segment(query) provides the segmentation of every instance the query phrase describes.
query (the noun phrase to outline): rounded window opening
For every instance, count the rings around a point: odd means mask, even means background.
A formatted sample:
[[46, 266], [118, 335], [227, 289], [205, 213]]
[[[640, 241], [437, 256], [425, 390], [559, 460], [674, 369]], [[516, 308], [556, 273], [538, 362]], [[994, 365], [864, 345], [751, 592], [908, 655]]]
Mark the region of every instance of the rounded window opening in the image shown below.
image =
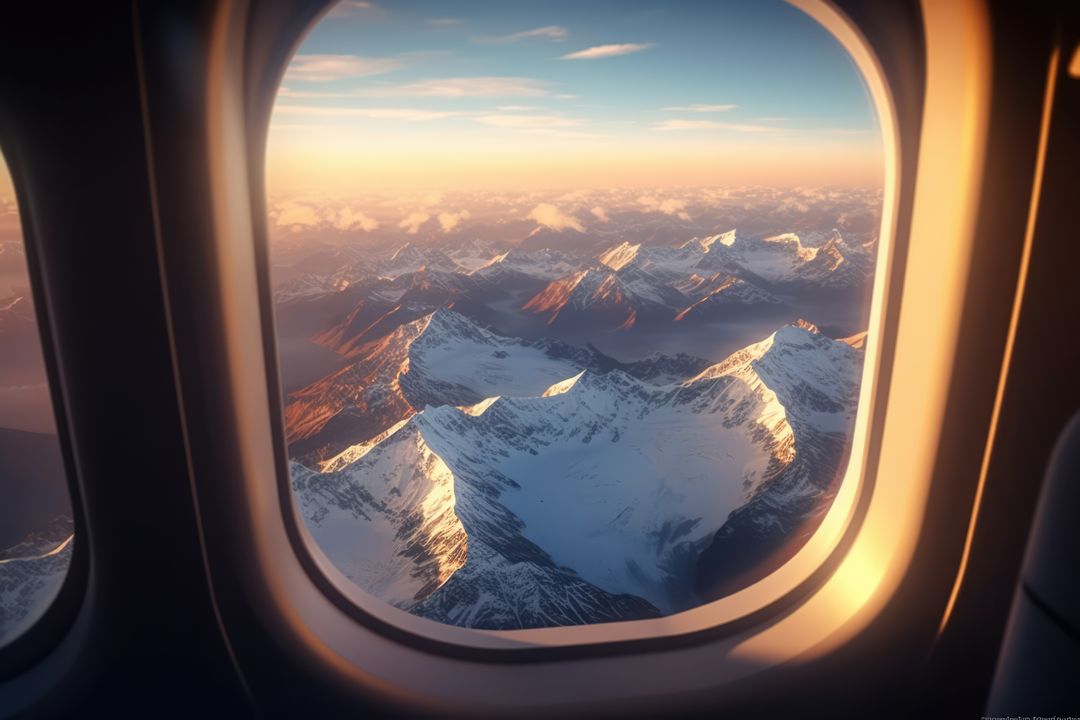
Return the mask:
[[8, 168], [0, 154], [0, 647], [20, 636], [42, 616], [59, 593], [72, 559], [74, 534], [72, 512], [50, 394], [15, 194]]
[[784, 2], [386, 2], [341, 2], [311, 31], [289, 67], [275, 106], [268, 148], [271, 266], [291, 485], [296, 510], [320, 554], [365, 595], [420, 617], [466, 628], [509, 630], [643, 620], [687, 611], [750, 586], [788, 562], [813, 534], [836, 496], [852, 446], [881, 226], [885, 157], [879, 124], [865, 82], [846, 51], [815, 21]]

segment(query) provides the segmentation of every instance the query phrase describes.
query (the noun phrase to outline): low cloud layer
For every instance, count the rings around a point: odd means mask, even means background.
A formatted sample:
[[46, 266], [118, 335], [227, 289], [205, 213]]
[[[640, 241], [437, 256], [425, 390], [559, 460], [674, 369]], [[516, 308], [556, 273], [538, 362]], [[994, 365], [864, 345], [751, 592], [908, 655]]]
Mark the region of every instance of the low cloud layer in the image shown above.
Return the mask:
[[676, 216], [687, 221], [691, 220], [689, 214], [685, 211], [686, 205], [686, 201], [682, 199], [668, 198], [659, 198], [654, 195], [644, 195], [638, 198], [638, 202], [647, 210], [664, 214]]
[[334, 225], [341, 230], [353, 230], [357, 229], [367, 232], [373, 231], [379, 227], [379, 222], [363, 212], [347, 207], [340, 210], [336, 215]]
[[464, 209], [457, 212], [442, 212], [438, 214], [437, 218], [441, 228], [445, 232], [450, 232], [462, 222], [470, 217], [470, 212]]
[[430, 214], [423, 212], [414, 212], [410, 214], [397, 225], [411, 234], [417, 234], [421, 226], [430, 219]]
[[526, 217], [555, 231], [571, 229], [584, 233], [584, 228], [580, 221], [571, 215], [564, 213], [555, 206], [547, 203], [541, 203], [534, 207]]

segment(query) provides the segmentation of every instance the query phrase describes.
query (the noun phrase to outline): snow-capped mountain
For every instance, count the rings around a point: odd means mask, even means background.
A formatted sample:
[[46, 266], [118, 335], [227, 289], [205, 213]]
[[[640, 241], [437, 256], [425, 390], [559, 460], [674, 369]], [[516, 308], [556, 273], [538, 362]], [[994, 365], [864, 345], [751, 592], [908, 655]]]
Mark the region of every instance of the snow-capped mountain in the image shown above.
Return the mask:
[[[702, 239], [695, 238], [676, 247], [658, 246], [649, 246], [625, 242], [600, 254], [598, 258], [601, 263], [616, 271], [635, 266], [664, 277], [673, 278], [690, 274], [701, 260], [708, 254], [713, 246], [722, 236], [715, 236]], [[734, 230], [727, 235], [734, 236]]]
[[451, 273], [465, 273], [466, 269], [457, 263], [439, 248], [421, 247], [407, 243], [395, 251], [386, 262], [379, 264], [378, 269], [382, 275], [393, 278], [409, 273], [413, 273], [423, 269], [427, 269]]
[[496, 255], [500, 254], [499, 246], [492, 242], [474, 238], [459, 243], [444, 250], [453, 261], [470, 272], [478, 269], [490, 262]]
[[779, 235], [753, 240], [738, 238], [728, 247], [732, 250], [724, 254], [734, 257], [740, 266], [748, 272], [771, 283], [785, 283], [798, 279], [800, 269], [815, 258], [818, 249], [804, 247], [795, 233], [784, 233]]
[[509, 274], [514, 273], [546, 280], [554, 279], [576, 270], [579, 264], [565, 253], [545, 248], [531, 252], [514, 248], [493, 257], [476, 270], [474, 274], [496, 282]]
[[49, 606], [59, 591], [70, 565], [74, 541], [72, 519], [66, 516], [59, 518], [13, 547], [0, 550], [0, 644], [4, 643], [32, 625]]
[[844, 467], [857, 405], [863, 353], [845, 341], [829, 339], [812, 325], [803, 321], [786, 327], [764, 341], [735, 354], [722, 363], [703, 372], [702, 376], [728, 375], [756, 379], [773, 390], [793, 433], [793, 459], [772, 481], [762, 486], [747, 504], [733, 512], [702, 553], [697, 566], [697, 590], [707, 600], [723, 596], [769, 573], [785, 556], [784, 549], [796, 548], [812, 533], [831, 502]]
[[[794, 308], [832, 326], [832, 309], [820, 304], [868, 288], [873, 268], [873, 243], [852, 246], [836, 232], [812, 231], [806, 243], [795, 233], [747, 237], [732, 230], [709, 236], [697, 236], [672, 247], [624, 241], [592, 256], [545, 249], [530, 251], [517, 247], [495, 255], [470, 271], [495, 245], [479, 238], [438, 249], [407, 244], [381, 259], [372, 254], [352, 258], [349, 265], [330, 275], [305, 274], [279, 287], [276, 296], [281, 313], [296, 315], [290, 308], [318, 301], [338, 295], [349, 299], [354, 305], [333, 324], [316, 323], [306, 338], [345, 355], [440, 307], [451, 308], [482, 323], [512, 328], [524, 337], [544, 334], [579, 343], [593, 333], [608, 335], [678, 333], [680, 325], [698, 324], [711, 327], [756, 318], [779, 321], [796, 317]], [[835, 323], [852, 331], [865, 321], [852, 315]], [[623, 342], [613, 340], [605, 346], [611, 352], [622, 352]], [[458, 264], [447, 252], [458, 254], [465, 264]]]
[[848, 245], [835, 229], [829, 239], [817, 248], [814, 258], [800, 269], [801, 280], [813, 286], [832, 289], [840, 289], [858, 286], [868, 282], [873, 272], [873, 255], [870, 248]]
[[465, 563], [468, 538], [455, 512], [455, 489], [452, 475], [440, 458], [432, 452], [412, 424], [405, 420], [367, 442], [353, 447], [327, 464], [327, 468], [348, 467], [348, 473], [316, 473], [295, 462], [291, 464], [292, 483], [298, 505], [321, 549], [343, 573], [358, 585], [394, 606], [408, 607], [431, 594]]
[[676, 322], [710, 322], [754, 307], [783, 305], [783, 301], [777, 296], [759, 287], [751, 282], [734, 276], [718, 273], [708, 279], [698, 277], [701, 281], [688, 284], [686, 293], [700, 298], [679, 312], [675, 317]]
[[429, 314], [437, 308], [452, 308], [478, 319], [488, 319], [491, 314], [486, 305], [501, 297], [501, 291], [481, 277], [425, 268], [419, 271], [403, 274], [394, 279], [384, 278], [371, 279], [349, 286], [356, 304], [340, 321], [311, 335], [311, 341], [350, 357], [363, 345], [383, 337], [401, 325]]
[[[356, 442], [367, 440], [430, 404], [469, 405], [494, 395], [515, 396], [536, 396], [553, 383], [587, 369], [608, 369], [622, 365], [592, 348], [581, 349], [553, 340], [524, 340], [502, 336], [451, 310], [440, 309], [401, 325], [383, 337], [354, 349], [350, 364], [291, 395], [285, 413], [287, 438], [294, 458], [317, 451], [322, 458]], [[685, 355], [667, 362], [668, 371], [680, 364], [690, 372], [700, 361]], [[625, 365], [628, 371], [660, 377], [654, 363]]]
[[872, 255], [869, 248], [851, 246], [846, 243], [835, 228], [826, 238], [813, 238], [819, 243], [812, 246], [804, 244], [796, 233], [789, 233], [752, 238], [740, 235], [734, 230], [703, 238], [693, 238], [676, 247], [633, 245], [625, 242], [600, 254], [599, 261], [615, 270], [621, 270], [634, 265], [649, 270], [655, 275], [679, 282], [694, 274], [703, 276], [732, 274], [745, 280], [752, 280], [779, 287], [796, 284], [836, 288], [847, 287], [864, 281], [872, 269]]
[[404, 290], [396, 299], [398, 303], [409, 304], [448, 305], [455, 301], [474, 299], [481, 301], [495, 297], [497, 292], [493, 285], [481, 277], [431, 268], [424, 268], [417, 271], [401, 275], [394, 284]]
[[[553, 325], [561, 319], [562, 323], [586, 322], [596, 329], [627, 329], [633, 326], [636, 320], [636, 308], [633, 298], [614, 273], [594, 270], [580, 270], [552, 282], [523, 306], [523, 310], [532, 312], [542, 316], [548, 325]], [[588, 318], [577, 317], [588, 312]]]
[[853, 247], [844, 242], [838, 231], [834, 230], [822, 245], [810, 246], [803, 243], [798, 235], [790, 232], [757, 238], [738, 236], [733, 230], [708, 245], [708, 250], [694, 268], [697, 272], [708, 271], [733, 274], [747, 280], [754, 280], [768, 285], [771, 290], [802, 287], [840, 289], [855, 287], [865, 282], [872, 271], [872, 253], [866, 248]]
[[856, 349], [861, 350], [865, 350], [867, 334], [867, 330], [841, 339], [841, 342], [846, 343]]
[[[805, 518], [824, 501], [838, 462], [822, 463], [818, 451], [823, 438], [844, 437], [853, 418], [860, 354], [847, 344], [831, 340], [806, 323], [786, 327], [686, 380], [662, 385], [647, 383], [617, 368], [577, 370], [539, 390], [515, 378], [516, 394], [490, 391], [504, 383], [490, 375], [484, 397], [468, 405], [457, 396], [428, 404], [375, 438], [345, 450], [324, 464], [321, 474], [294, 465], [294, 483], [301, 511], [320, 546], [345, 574], [377, 596], [425, 617], [470, 627], [513, 628], [630, 619], [677, 611], [697, 603], [693, 584], [700, 581], [699, 557], [735, 519], [751, 515], [752, 527], [775, 528], [775, 508]], [[459, 365], [443, 372], [449, 388], [474, 378], [478, 354], [463, 353]], [[475, 348], [491, 340], [483, 329], [460, 327], [466, 321], [440, 311], [428, 323], [451, 321]], [[422, 334], [418, 354], [441, 368], [459, 353], [441, 342], [432, 342], [443, 354], [424, 355]], [[551, 380], [551, 358], [535, 359], [536, 377]], [[490, 371], [499, 376], [508, 369], [496, 364]], [[378, 557], [367, 555], [361, 548], [378, 548]], [[529, 366], [522, 357], [513, 367]]]
[[624, 242], [597, 255], [598, 267], [585, 267], [555, 279], [523, 305], [522, 310], [540, 315], [548, 325], [566, 329], [627, 330], [647, 320], [653, 323], [688, 321], [711, 323], [732, 319], [749, 310], [782, 310], [786, 303], [798, 305], [797, 294], [805, 290], [858, 288], [867, 283], [869, 251], [849, 248], [835, 231], [829, 239], [816, 247], [805, 247], [797, 235], [791, 233], [755, 239], [741, 238], [733, 231], [687, 241], [676, 247], [654, 246]]
[[522, 305], [522, 311], [537, 314], [550, 326], [559, 326], [566, 329], [617, 330], [629, 330], [644, 317], [658, 316], [665, 320], [670, 319], [678, 308], [685, 306], [689, 301], [685, 295], [637, 265], [629, 264], [615, 272], [604, 266], [577, 271], [554, 281]]
[[274, 300], [276, 304], [283, 305], [299, 300], [342, 291], [350, 285], [348, 281], [335, 275], [319, 275], [311, 273], [306, 273], [279, 286], [274, 293]]

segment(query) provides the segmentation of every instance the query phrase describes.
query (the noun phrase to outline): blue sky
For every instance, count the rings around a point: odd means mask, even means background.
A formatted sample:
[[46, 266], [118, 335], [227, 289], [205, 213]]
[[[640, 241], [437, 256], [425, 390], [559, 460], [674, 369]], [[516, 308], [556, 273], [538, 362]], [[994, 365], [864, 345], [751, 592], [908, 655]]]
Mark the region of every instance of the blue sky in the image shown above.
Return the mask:
[[[598, 163], [637, 152], [645, 169], [670, 154], [684, 170], [693, 155], [744, 169], [758, 151], [780, 174], [779, 155], [786, 151], [804, 175], [808, 165], [831, 155], [860, 165], [865, 176], [880, 154], [877, 125], [864, 83], [843, 48], [817, 23], [786, 3], [767, 0], [702, 2], [610, 0], [524, 2], [387, 0], [340, 3], [307, 35], [285, 78], [275, 117], [275, 138], [295, 167], [302, 152], [321, 157], [317, 165], [324, 171], [335, 154], [343, 164], [366, 157], [377, 163], [416, 165], [422, 152], [436, 165], [454, 160], [467, 171], [481, 167], [481, 154], [510, 153], [521, 163], [528, 157], [554, 159], [570, 152]], [[447, 153], [450, 145], [461, 146], [458, 154]]]

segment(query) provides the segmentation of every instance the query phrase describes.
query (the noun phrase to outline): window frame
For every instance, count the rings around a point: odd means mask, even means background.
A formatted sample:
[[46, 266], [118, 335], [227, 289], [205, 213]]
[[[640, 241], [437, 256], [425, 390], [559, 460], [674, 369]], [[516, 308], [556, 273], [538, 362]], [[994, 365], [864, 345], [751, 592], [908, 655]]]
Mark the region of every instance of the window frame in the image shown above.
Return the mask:
[[[71, 509], [73, 527], [72, 554], [63, 581], [46, 608], [22, 631], [0, 646], [0, 682], [19, 674], [46, 656], [63, 638], [74, 622], [84, 598], [89, 574], [89, 549], [85, 540], [85, 524], [70, 435], [48, 305], [48, 296], [44, 286], [30, 208], [26, 200], [26, 192], [17, 143], [0, 143], [0, 149], [11, 177], [19, 218], [30, 293], [33, 300], [37, 333], [55, 425], [65, 482]], [[0, 108], [0, 140], [8, 120]]]
[[[918, 526], [935, 472], [936, 431], [944, 422], [940, 396], [918, 408], [892, 391], [875, 413], [890, 460], [911, 460], [910, 440], [917, 441], [919, 477], [913, 482], [891, 482], [891, 491], [869, 493], [862, 525], [814, 592], [797, 599], [764, 627], [728, 627], [728, 634], [668, 637], [648, 648], [623, 644], [621, 652], [592, 657], [587, 646], [573, 659], [549, 649], [438, 653], [427, 640], [365, 626], [352, 616], [352, 603], [341, 607], [304, 565], [293, 538], [273, 532], [249, 543], [269, 589], [281, 594], [267, 601], [286, 635], [300, 636], [309, 661], [318, 663], [359, 696], [371, 690], [411, 708], [426, 706], [477, 709], [467, 678], [481, 667], [486, 678], [498, 674], [509, 681], [492, 702], [503, 708], [543, 708], [636, 702], [676, 694], [685, 696], [740, 682], [749, 685], [766, 669], [773, 678], [808, 661], [829, 658], [876, 618], [904, 579], [914, 555]], [[937, 110], [931, 130], [906, 119], [905, 164], [912, 174], [899, 179], [908, 192], [896, 217], [908, 242], [897, 265], [920, 274], [920, 303], [907, 283], [893, 283], [888, 326], [898, 333], [889, 372], [903, 371], [907, 383], [931, 380], [935, 390], [948, 386], [956, 329], [964, 314], [964, 296], [980, 187], [978, 176], [986, 131], [988, 62], [987, 9], [975, 0], [954, 6], [924, 4], [934, 44], [926, 58], [940, 81], [925, 88]], [[234, 116], [240, 110], [219, 108], [210, 123], [221, 134], [210, 146], [221, 150], [247, 140], [247, 157], [222, 158], [214, 170], [217, 237], [224, 258], [252, 252], [262, 267], [242, 277], [219, 275], [227, 294], [260, 292], [261, 331], [272, 338], [272, 310], [268, 310], [265, 192], [262, 161], [272, 100], [255, 92], [246, 99], [257, 120], [253, 126], [239, 127]], [[258, 354], [236, 348], [229, 372], [237, 386], [240, 434], [250, 438], [272, 429], [275, 473], [264, 473], [267, 449], [250, 450], [240, 463], [251, 473], [242, 480], [265, 527], [272, 505], [281, 520], [284, 456], [280, 422], [266, 422], [280, 411], [272, 344], [261, 336]], [[938, 301], [934, 338], [944, 343], [929, 359], [907, 351], [899, 338], [925, 336], [898, 307], [923, 304]], [[944, 258], [927, 258], [929, 218], [957, 233]], [[915, 164], [929, 160], [924, 141], [960, 161], [941, 174], [915, 176]], [[276, 54], [276, 75], [247, 86], [274, 90], [292, 50]], [[242, 32], [225, 19], [220, 27], [220, 52], [227, 57], [228, 36]], [[238, 312], [224, 324], [239, 337], [253, 338]], [[672, 664], [652, 677], [646, 669], [660, 652]], [[641, 679], [632, 699], [615, 676]], [[684, 664], [693, 658], [709, 662], [707, 676]], [[810, 6], [843, 20], [834, 6], [815, 1]], [[270, 568], [286, 552], [298, 565]], [[219, 85], [237, 84], [223, 65]], [[257, 362], [270, 376], [249, 377]], [[236, 205], [250, 204], [251, 216], [236, 214]], [[842, 28], [860, 38], [857, 28], [844, 19]], [[959, 50], [947, 51], [958, 42], [947, 35], [960, 31]], [[278, 477], [274, 488], [265, 488], [265, 477]], [[877, 282], [897, 276], [885, 270]], [[957, 202], [943, 209], [941, 197]], [[919, 78], [900, 78], [918, 87]], [[893, 404], [907, 405], [896, 413]]]
[[[326, 558], [300, 518], [292, 493], [284, 428], [284, 399], [281, 395], [270, 277], [268, 229], [256, 219], [253, 226], [260, 259], [257, 271], [263, 296], [260, 308], [266, 364], [281, 516], [291, 545], [310, 579], [341, 612], [364, 626], [417, 649], [454, 657], [493, 662], [544, 662], [696, 645], [735, 635], [772, 618], [804, 601], [835, 569], [858, 531], [874, 488], [873, 461], [880, 443], [881, 423], [874, 420], [888, 385], [889, 358], [895, 337], [895, 313], [889, 319], [890, 294], [903, 285], [903, 269], [893, 265], [900, 245], [897, 223], [902, 181], [895, 100], [874, 50], [850, 19], [822, 0], [786, 0], [822, 25], [848, 54], [864, 81], [880, 125], [883, 150], [883, 195], [878, 251], [871, 302], [868, 340], [861, 381], [857, 420], [842, 462], [843, 479], [824, 520], [809, 539], [787, 562], [764, 578], [739, 591], [697, 607], [655, 619], [559, 627], [492, 631], [456, 627], [421, 618], [393, 607], [355, 586]], [[337, 4], [332, 1], [295, 42], [293, 49]], [[251, 155], [264, 158], [267, 151], [265, 143]], [[252, 181], [252, 194], [262, 191], [263, 184]], [[720, 619], [706, 616], [727, 610]], [[796, 563], [811, 564], [810, 568], [795, 568]], [[266, 138], [265, 123], [258, 136]], [[275, 85], [271, 106], [278, 92]]]

